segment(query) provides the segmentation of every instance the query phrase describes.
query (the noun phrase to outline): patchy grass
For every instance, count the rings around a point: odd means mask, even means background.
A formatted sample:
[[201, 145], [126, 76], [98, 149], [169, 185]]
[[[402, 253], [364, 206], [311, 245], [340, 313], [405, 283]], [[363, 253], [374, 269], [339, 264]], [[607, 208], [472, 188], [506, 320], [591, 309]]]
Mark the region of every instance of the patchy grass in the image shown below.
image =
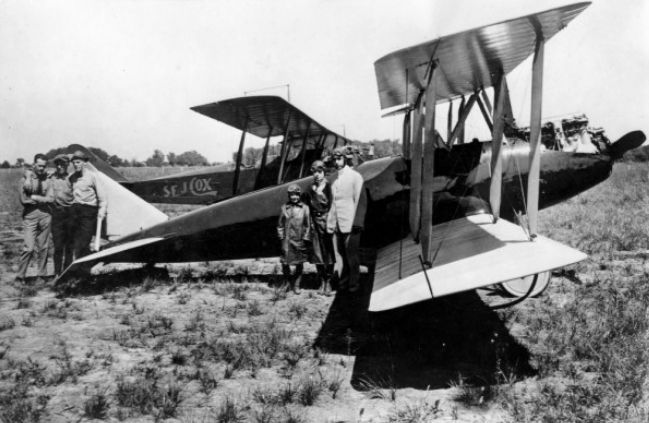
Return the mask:
[[[590, 191], [541, 213], [542, 234], [587, 251], [591, 260], [554, 273], [554, 282], [542, 297], [496, 313], [483, 304], [500, 301], [487, 294], [452, 297], [389, 314], [359, 315], [349, 311], [364, 309], [345, 297], [323, 297], [308, 288], [298, 297], [280, 288], [277, 261], [204, 263], [169, 268], [169, 276], [119, 273], [109, 285], [85, 280], [57, 295], [46, 285], [13, 284], [12, 266], [20, 249], [20, 240], [3, 244], [0, 265], [0, 295], [11, 300], [0, 302], [0, 421], [74, 421], [96, 419], [131, 421], [251, 421], [255, 422], [372, 421], [416, 422], [436, 419], [493, 423], [504, 421], [550, 422], [555, 421], [648, 421], [647, 389], [649, 354], [649, 227], [649, 178], [643, 165], [617, 165], [611, 179]], [[0, 225], [19, 235], [20, 217], [0, 200]], [[13, 189], [0, 192], [0, 197], [13, 195]], [[259, 268], [270, 269], [258, 278]]]

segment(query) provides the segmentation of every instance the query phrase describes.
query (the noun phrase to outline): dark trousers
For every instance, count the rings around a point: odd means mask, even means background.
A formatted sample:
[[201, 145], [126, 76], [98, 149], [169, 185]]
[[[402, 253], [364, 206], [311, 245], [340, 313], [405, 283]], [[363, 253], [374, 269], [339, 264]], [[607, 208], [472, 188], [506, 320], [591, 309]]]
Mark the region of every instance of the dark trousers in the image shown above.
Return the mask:
[[51, 214], [43, 207], [30, 207], [24, 209], [23, 216], [24, 240], [24, 246], [20, 258], [17, 278], [24, 278], [31, 260], [35, 258], [38, 268], [38, 276], [45, 276], [47, 272], [48, 247], [51, 230]]
[[74, 224], [72, 211], [72, 207], [58, 207], [53, 210], [51, 228], [54, 247], [53, 257], [55, 274], [59, 275], [71, 264], [73, 257]]
[[74, 259], [77, 259], [86, 255], [90, 254], [90, 244], [96, 230], [98, 208], [92, 206], [76, 204], [72, 204], [72, 214], [74, 229], [74, 236], [73, 247]]
[[359, 248], [361, 235], [361, 231], [355, 228], [350, 233], [343, 233], [336, 230], [334, 234], [337, 249], [343, 260], [343, 266], [341, 278], [341, 288], [345, 289], [344, 282], [348, 275], [349, 288], [352, 292], [359, 288], [360, 265], [359, 252]]

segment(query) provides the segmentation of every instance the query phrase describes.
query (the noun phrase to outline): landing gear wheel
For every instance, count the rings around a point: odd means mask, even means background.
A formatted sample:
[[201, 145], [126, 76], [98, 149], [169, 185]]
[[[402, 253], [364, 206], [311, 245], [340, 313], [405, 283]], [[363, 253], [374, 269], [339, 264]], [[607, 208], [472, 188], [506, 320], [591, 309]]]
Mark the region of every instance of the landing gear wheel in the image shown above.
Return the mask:
[[504, 282], [498, 285], [504, 291], [510, 295], [518, 298], [526, 295], [530, 289], [536, 277], [536, 283], [533, 290], [529, 295], [529, 297], [534, 297], [538, 296], [546, 289], [550, 282], [552, 272], [548, 271], [537, 274]]

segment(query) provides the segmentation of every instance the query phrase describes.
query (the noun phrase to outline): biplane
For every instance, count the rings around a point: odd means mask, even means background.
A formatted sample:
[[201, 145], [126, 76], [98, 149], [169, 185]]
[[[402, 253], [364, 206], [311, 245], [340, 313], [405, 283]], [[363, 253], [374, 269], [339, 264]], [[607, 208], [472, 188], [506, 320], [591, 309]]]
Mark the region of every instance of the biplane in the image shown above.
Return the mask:
[[[609, 177], [615, 159], [644, 142], [646, 136], [638, 130], [627, 134], [599, 155], [540, 149], [543, 60], [546, 43], [590, 4], [578, 3], [446, 36], [392, 53], [374, 62], [381, 109], [404, 114], [403, 155], [367, 161], [356, 168], [363, 178], [367, 205], [357, 210], [357, 221], [365, 222], [360, 247], [372, 253], [361, 256], [374, 274], [369, 311], [380, 311], [490, 285], [502, 284], [521, 299], [534, 294], [546, 281], [549, 271], [583, 260], [586, 254], [537, 234], [538, 210], [556, 204], [588, 189]], [[129, 205], [127, 212], [108, 209], [109, 217], [121, 213], [141, 228], [109, 242], [102, 251], [77, 259], [58, 280], [87, 271], [96, 264], [117, 262], [148, 263], [183, 262], [266, 257], [279, 255], [275, 231], [278, 210], [285, 199], [286, 185], [279, 178], [274, 185], [239, 195], [169, 220], [140, 199], [139, 210], [150, 210], [137, 219]], [[529, 142], [512, 140], [504, 143], [512, 117], [506, 76], [528, 56], [533, 56], [530, 132]], [[464, 124], [476, 103], [491, 131], [491, 142], [463, 142]], [[458, 107], [457, 119], [449, 112], [445, 140], [435, 126], [437, 109], [446, 104]], [[295, 182], [305, 190], [312, 178], [298, 178]], [[107, 176], [105, 182], [117, 190], [126, 191]], [[492, 87], [494, 94], [491, 100], [485, 90]], [[249, 129], [244, 120], [236, 124]]]
[[[351, 145], [351, 140], [328, 129], [282, 98], [275, 96], [246, 96], [193, 107], [192, 110], [226, 124], [241, 131], [241, 136], [233, 170], [223, 166], [183, 172], [173, 175], [138, 181], [128, 180], [100, 158], [81, 145], [69, 145], [68, 152], [83, 150], [95, 167], [146, 201], [153, 203], [188, 204], [211, 204], [234, 196], [301, 178], [307, 175], [311, 163], [339, 145]], [[247, 133], [266, 140], [258, 166], [244, 167], [243, 156]], [[280, 136], [281, 152], [272, 158], [269, 153], [270, 140]]]

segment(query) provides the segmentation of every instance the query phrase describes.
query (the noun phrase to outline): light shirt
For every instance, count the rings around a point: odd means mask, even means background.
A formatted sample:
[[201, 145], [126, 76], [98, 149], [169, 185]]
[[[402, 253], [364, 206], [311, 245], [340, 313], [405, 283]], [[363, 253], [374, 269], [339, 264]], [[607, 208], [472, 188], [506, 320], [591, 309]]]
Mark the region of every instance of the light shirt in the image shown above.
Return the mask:
[[78, 204], [98, 207], [98, 217], [105, 218], [107, 206], [107, 199], [103, 187], [98, 181], [94, 172], [84, 168], [81, 172], [76, 172], [69, 176], [69, 180], [72, 185], [73, 204]]
[[343, 233], [350, 233], [352, 228], [357, 207], [361, 196], [363, 181], [363, 177], [348, 165], [338, 170], [337, 176], [331, 185], [332, 195], [332, 205], [328, 216], [327, 225], [327, 231], [331, 233], [337, 230]]
[[51, 199], [55, 206], [64, 207], [68, 207], [72, 205], [73, 201], [72, 187], [67, 173], [60, 175], [56, 172], [49, 177], [49, 185], [47, 193], [47, 197]]

